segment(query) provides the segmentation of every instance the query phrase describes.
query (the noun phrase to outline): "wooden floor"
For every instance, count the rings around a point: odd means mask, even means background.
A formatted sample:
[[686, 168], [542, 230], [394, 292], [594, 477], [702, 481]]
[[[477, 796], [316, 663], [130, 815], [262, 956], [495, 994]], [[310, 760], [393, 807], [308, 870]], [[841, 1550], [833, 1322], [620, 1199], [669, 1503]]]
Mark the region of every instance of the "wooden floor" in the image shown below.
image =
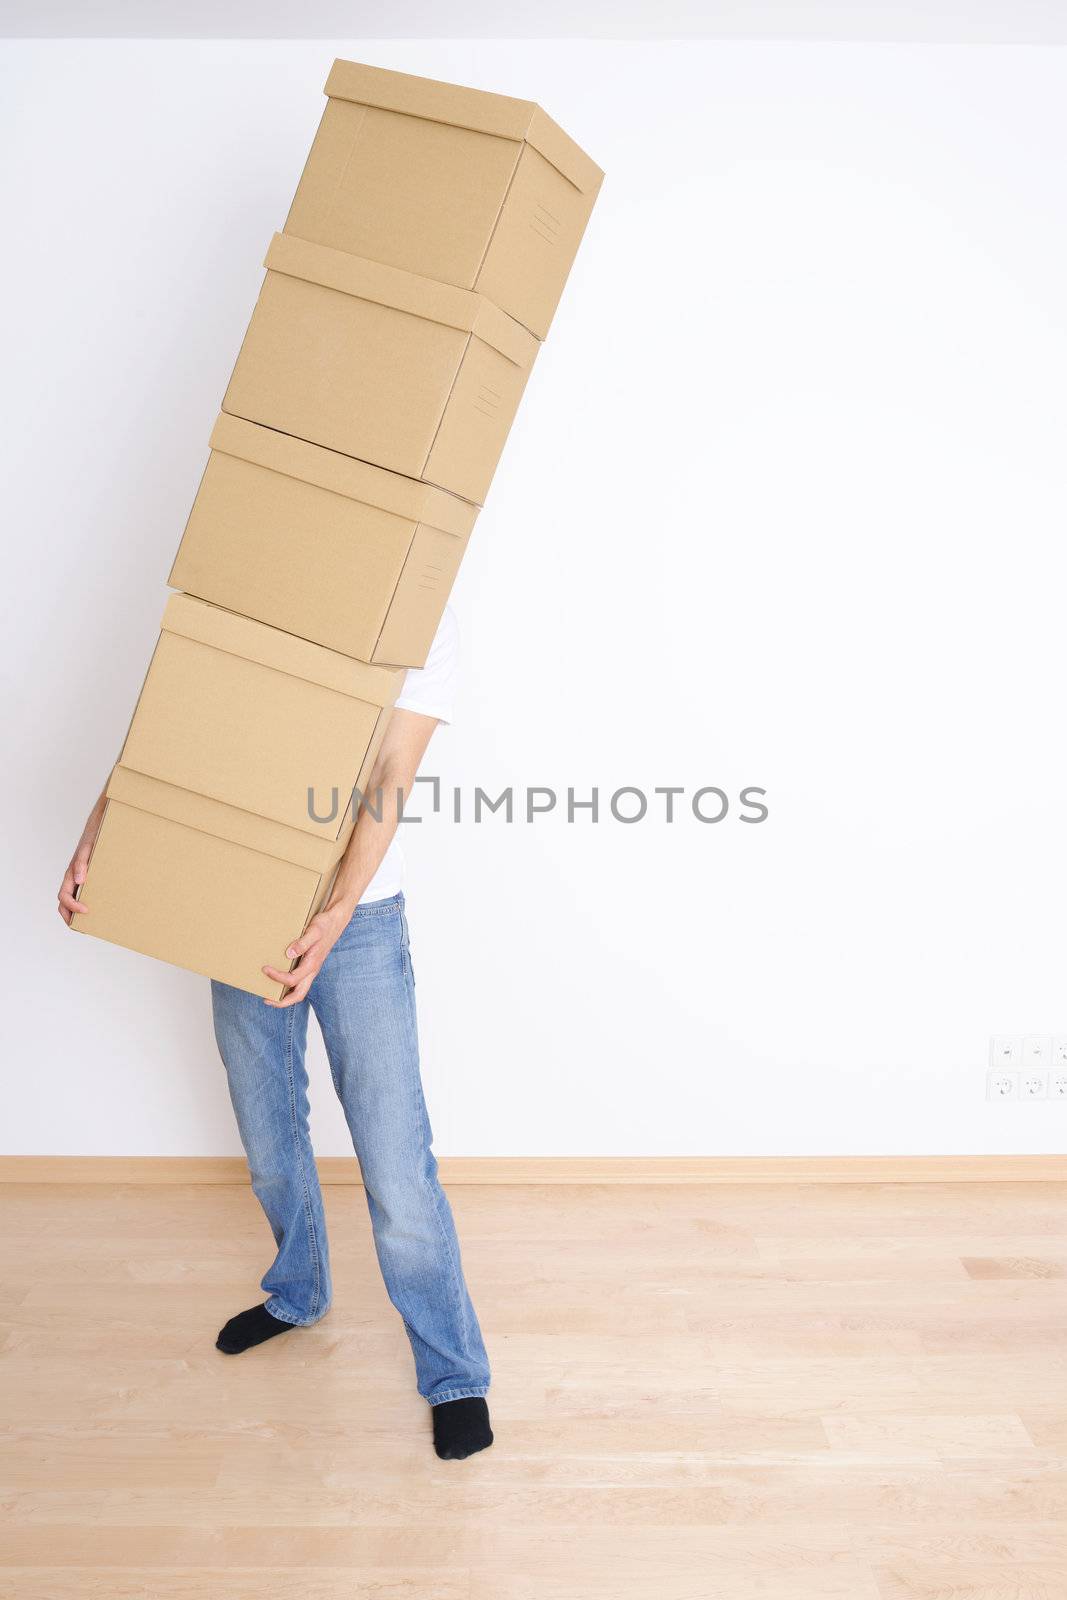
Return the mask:
[[415, 1393], [407, 1343], [378, 1278], [361, 1191], [327, 1192], [337, 1300], [326, 1321], [232, 1360], [212, 1349], [217, 1326], [256, 1297], [270, 1237], [247, 1188], [12, 1185], [0, 1192], [0, 1510], [0, 1596], [14, 1600], [254, 1600], [820, 1600], [1064, 1600], [1067, 1595], [1067, 1186], [1031, 1184], [453, 1188], [469, 1279], [493, 1360], [494, 1449], [466, 1463], [438, 1463], [429, 1444], [429, 1410]]

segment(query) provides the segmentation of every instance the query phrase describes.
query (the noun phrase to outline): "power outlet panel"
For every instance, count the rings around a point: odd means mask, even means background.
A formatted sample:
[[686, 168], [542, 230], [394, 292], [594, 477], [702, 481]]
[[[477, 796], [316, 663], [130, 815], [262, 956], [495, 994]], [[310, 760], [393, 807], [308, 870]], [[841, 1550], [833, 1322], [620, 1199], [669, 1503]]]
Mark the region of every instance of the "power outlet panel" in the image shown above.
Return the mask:
[[998, 1035], [990, 1037], [988, 1069], [986, 1075], [986, 1098], [990, 1101], [1053, 1101], [1067, 1105], [1067, 1036], [1019, 1035]]

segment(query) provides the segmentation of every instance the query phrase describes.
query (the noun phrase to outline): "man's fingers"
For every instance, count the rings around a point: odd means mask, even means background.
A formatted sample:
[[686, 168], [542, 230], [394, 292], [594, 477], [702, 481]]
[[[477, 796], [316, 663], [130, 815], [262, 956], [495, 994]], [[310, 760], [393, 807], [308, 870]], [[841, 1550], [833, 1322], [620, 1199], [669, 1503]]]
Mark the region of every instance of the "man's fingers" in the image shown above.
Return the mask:
[[288, 991], [280, 1000], [265, 999], [266, 1004], [279, 1010], [299, 1003], [305, 999], [322, 964], [322, 959], [313, 954], [307, 959], [308, 952], [313, 951], [323, 938], [322, 930], [312, 925], [302, 936], [292, 942], [286, 949], [286, 957], [298, 963], [293, 971], [283, 972], [272, 966], [266, 965], [261, 969], [265, 975]]
[[75, 914], [84, 914], [88, 908], [75, 898], [75, 889], [84, 882], [85, 874], [84, 869], [78, 877], [78, 858], [74, 859], [65, 874], [58, 895], [58, 909], [69, 926]]
[[312, 926], [299, 938], [293, 941], [286, 949], [287, 958], [293, 960], [304, 954], [320, 941], [321, 932]]
[[89, 861], [88, 854], [76, 856], [72, 864], [72, 874], [74, 883], [79, 886], [83, 885], [86, 879]]
[[261, 970], [273, 980], [283, 985], [288, 989], [294, 989], [305, 982], [308, 988], [320, 969], [320, 963], [301, 962], [293, 972], [283, 972], [270, 966], [264, 966]]
[[284, 1009], [300, 1003], [306, 998], [311, 986], [312, 979], [305, 979], [295, 987], [284, 997], [280, 1000], [265, 999], [265, 1004], [275, 1009]]
[[306, 974], [298, 970], [286, 973], [269, 966], [265, 966], [261, 969], [267, 977], [289, 989], [294, 988], [302, 982]]

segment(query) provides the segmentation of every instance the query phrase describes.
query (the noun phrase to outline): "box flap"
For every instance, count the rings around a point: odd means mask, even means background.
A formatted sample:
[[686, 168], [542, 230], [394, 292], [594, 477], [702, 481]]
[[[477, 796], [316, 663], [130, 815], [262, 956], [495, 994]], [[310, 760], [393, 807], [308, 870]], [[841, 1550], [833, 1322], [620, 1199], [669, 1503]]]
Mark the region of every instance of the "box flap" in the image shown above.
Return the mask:
[[524, 139], [536, 106], [533, 102], [346, 60], [338, 58], [334, 61], [324, 89], [327, 96], [462, 127], [518, 141]]
[[463, 538], [473, 530], [478, 508], [446, 491], [235, 416], [220, 413], [208, 443], [213, 450], [314, 485], [328, 491]]
[[113, 769], [106, 791], [108, 798], [319, 873], [331, 871], [347, 847], [350, 830], [338, 841], [316, 837], [272, 820], [148, 776], [120, 764]]
[[529, 371], [540, 347], [540, 341], [530, 332], [484, 296], [477, 295], [481, 302], [472, 332], [524, 371]]
[[571, 183], [583, 193], [596, 193], [602, 184], [604, 172], [539, 106], [535, 106], [526, 141], [534, 148]]
[[405, 675], [404, 669], [373, 666], [182, 593], [169, 598], [161, 624], [163, 631], [179, 634], [207, 645], [384, 708], [393, 705]]
[[535, 337], [477, 292], [455, 287], [289, 235], [275, 234], [263, 263], [267, 269], [330, 288], [469, 333], [475, 333], [523, 369], [531, 365], [539, 345]]
[[290, 235], [275, 233], [263, 262], [266, 268], [413, 314], [464, 331], [470, 331], [478, 310], [479, 296], [472, 291], [462, 289]]
[[339, 59], [335, 61], [324, 88], [328, 97], [457, 126], [519, 142], [528, 141], [559, 171], [583, 193], [598, 187], [604, 174], [569, 136], [534, 102]]

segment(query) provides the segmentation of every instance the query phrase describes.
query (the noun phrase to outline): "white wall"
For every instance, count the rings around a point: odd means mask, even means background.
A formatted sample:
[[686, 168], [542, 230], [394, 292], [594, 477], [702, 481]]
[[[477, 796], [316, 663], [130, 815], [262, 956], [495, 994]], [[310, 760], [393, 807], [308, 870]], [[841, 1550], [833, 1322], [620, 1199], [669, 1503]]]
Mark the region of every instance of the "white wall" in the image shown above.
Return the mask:
[[[506, 453], [456, 594], [467, 660], [460, 716], [429, 762], [450, 785], [766, 787], [768, 823], [428, 823], [409, 829], [410, 901], [430, 1103], [441, 1154], [1054, 1151], [1064, 1143], [1061, 1106], [988, 1107], [982, 1095], [991, 1032], [1067, 1033], [1063, 927], [1063, 659], [1067, 59], [1053, 48], [325, 41], [14, 43], [0, 57], [5, 237], [3, 271], [7, 702], [15, 724], [4, 836], [11, 848], [3, 1147], [10, 1152], [211, 1153], [238, 1149], [212, 1040], [205, 982], [61, 928], [54, 893], [87, 807], [118, 749], [155, 633], [170, 561], [204, 461], [206, 438], [257, 290], [262, 249], [284, 215], [320, 110], [319, 86], [335, 53], [539, 99], [610, 171], [599, 208]], [[347, 1147], [319, 1054], [315, 1054], [316, 1141], [324, 1154]]]

